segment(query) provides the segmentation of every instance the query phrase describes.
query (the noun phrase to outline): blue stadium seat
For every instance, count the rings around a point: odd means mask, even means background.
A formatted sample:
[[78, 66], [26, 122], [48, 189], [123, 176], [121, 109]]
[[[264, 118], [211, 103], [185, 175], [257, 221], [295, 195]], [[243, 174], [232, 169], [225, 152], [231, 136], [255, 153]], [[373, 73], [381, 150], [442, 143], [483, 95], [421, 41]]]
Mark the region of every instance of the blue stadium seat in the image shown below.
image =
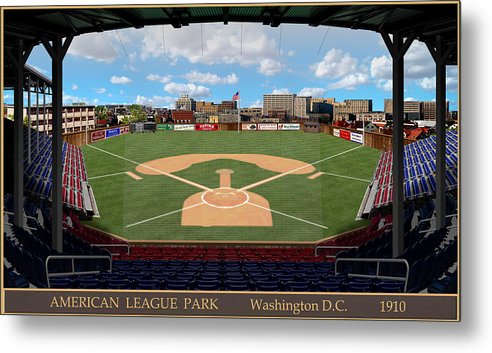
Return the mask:
[[153, 280], [138, 280], [136, 283], [136, 289], [141, 290], [157, 290], [161, 288], [161, 281], [160, 281], [156, 279], [151, 279]]
[[112, 279], [107, 282], [107, 288], [110, 289], [130, 289], [132, 286], [132, 282], [127, 279]]

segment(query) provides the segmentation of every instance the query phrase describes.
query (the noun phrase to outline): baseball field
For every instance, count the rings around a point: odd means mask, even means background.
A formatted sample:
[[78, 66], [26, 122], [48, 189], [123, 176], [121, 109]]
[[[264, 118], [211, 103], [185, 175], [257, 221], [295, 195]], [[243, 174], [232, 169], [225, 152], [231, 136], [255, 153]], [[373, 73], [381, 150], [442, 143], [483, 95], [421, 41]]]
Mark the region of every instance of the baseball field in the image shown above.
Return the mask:
[[180, 240], [312, 242], [366, 225], [365, 221], [356, 221], [355, 217], [380, 155], [380, 151], [325, 134], [313, 134], [296, 131], [258, 132], [208, 131], [160, 131], [153, 133], [127, 134], [96, 142], [83, 147], [83, 151], [90, 185], [93, 189], [101, 216], [85, 223], [89, 225], [131, 240], [156, 240], [171, 241]]

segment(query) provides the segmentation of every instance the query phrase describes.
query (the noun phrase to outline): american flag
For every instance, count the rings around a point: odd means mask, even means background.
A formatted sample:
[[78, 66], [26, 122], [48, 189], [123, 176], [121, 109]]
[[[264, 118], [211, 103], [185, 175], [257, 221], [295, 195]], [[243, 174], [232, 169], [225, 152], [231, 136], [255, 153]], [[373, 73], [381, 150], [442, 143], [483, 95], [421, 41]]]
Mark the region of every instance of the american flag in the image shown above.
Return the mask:
[[238, 91], [232, 96], [232, 100], [234, 101], [239, 100], [239, 91]]

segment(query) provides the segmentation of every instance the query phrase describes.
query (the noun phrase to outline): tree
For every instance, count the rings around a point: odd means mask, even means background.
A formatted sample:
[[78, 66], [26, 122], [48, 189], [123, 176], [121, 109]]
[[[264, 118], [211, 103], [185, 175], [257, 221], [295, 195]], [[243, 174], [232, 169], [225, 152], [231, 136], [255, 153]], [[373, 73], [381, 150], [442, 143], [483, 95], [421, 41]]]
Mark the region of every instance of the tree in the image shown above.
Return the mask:
[[146, 114], [143, 110], [142, 106], [136, 104], [132, 104], [130, 107], [130, 113], [129, 122], [133, 123], [136, 122], [145, 122], [146, 120]]
[[108, 117], [108, 111], [106, 107], [104, 106], [96, 106], [95, 109], [95, 115], [97, 119], [102, 120], [106, 120]]

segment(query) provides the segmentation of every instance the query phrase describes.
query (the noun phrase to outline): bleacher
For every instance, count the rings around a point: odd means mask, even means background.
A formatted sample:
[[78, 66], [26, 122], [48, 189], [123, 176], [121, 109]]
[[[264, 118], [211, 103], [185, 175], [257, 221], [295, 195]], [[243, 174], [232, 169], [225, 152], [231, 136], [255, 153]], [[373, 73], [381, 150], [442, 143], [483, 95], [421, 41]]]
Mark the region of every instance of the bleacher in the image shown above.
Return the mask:
[[390, 287], [392, 291], [401, 292], [403, 288], [400, 282], [388, 281], [352, 279], [344, 274], [335, 275], [334, 270], [334, 264], [330, 262], [301, 262], [211, 261], [157, 260], [114, 260], [112, 273], [102, 273], [98, 275], [82, 276], [69, 276], [52, 280], [52, 287], [61, 288], [97, 288], [153, 290], [161, 289], [172, 290], [219, 290], [242, 291], [298, 291], [302, 292], [311, 291], [346, 291], [355, 292], [388, 291]]
[[[447, 217], [446, 228], [436, 230], [433, 224], [435, 207], [433, 200], [429, 197], [418, 200], [415, 207], [410, 207], [405, 210], [413, 209], [413, 213], [408, 212], [405, 217], [414, 218], [414, 225], [411, 227], [412, 222], [405, 222], [404, 253], [396, 259], [407, 261], [408, 266], [406, 292], [418, 292], [427, 290], [437, 292], [456, 292], [456, 283], [451, 280], [457, 276], [451, 269], [457, 266], [457, 243], [456, 232], [451, 233], [451, 229], [456, 228], [452, 224], [457, 212], [457, 198], [450, 192], [446, 196], [446, 207]], [[387, 229], [379, 236], [359, 247], [345, 250], [337, 254], [337, 259], [346, 259], [338, 270], [347, 271], [352, 276], [374, 276], [378, 270], [380, 278], [406, 278], [404, 263], [394, 264], [384, 263], [384, 260], [379, 263], [358, 261], [358, 259], [392, 259], [392, 229]]]
[[[26, 202], [26, 212], [37, 217], [31, 227], [21, 228], [7, 224], [10, 235], [4, 234], [6, 260], [10, 263], [6, 268], [6, 285], [18, 287], [29, 285], [37, 287], [103, 289], [132, 289], [264, 291], [331, 292], [404, 292], [421, 292], [449, 292], [456, 288], [456, 272], [451, 269], [456, 265], [457, 247], [456, 238], [449, 238], [447, 230], [433, 230], [429, 219], [434, 213], [432, 199], [421, 203], [406, 215], [417, 222], [405, 233], [403, 259], [409, 263], [408, 281], [397, 280], [406, 274], [401, 266], [381, 263], [378, 268], [384, 276], [367, 278], [375, 272], [375, 263], [337, 263], [345, 259], [391, 259], [391, 216], [376, 215], [368, 227], [344, 234], [334, 239], [321, 242], [317, 246], [346, 246], [346, 249], [335, 249], [336, 255], [317, 252], [314, 247], [210, 246], [133, 246], [128, 254], [125, 242], [95, 229], [84, 227], [80, 222], [76, 213], [71, 213], [65, 218], [64, 243], [64, 254], [91, 256], [114, 254], [112, 264], [109, 268], [96, 259], [84, 260], [73, 269], [65, 262], [53, 262], [48, 271], [53, 274], [48, 285], [45, 268], [47, 256], [60, 255], [49, 247], [50, 238], [49, 221], [45, 223], [45, 215], [49, 218], [49, 209], [39, 208]], [[448, 200], [449, 212], [456, 212], [456, 199], [450, 194]], [[122, 250], [116, 250], [110, 247], [96, 246], [95, 243], [121, 245]], [[10, 198], [5, 204], [11, 204]]]
[[[52, 182], [52, 142], [51, 137], [41, 132], [24, 127], [24, 180], [25, 192], [30, 195], [42, 199], [51, 200]], [[63, 142], [62, 151], [62, 163], [63, 167], [62, 186], [62, 199], [65, 207], [75, 210], [89, 216], [99, 216], [96, 201], [91, 187], [88, 183], [86, 169], [82, 151], [79, 147]], [[4, 124], [7, 134], [9, 130], [13, 133], [13, 122], [5, 118]], [[30, 161], [28, 154], [28, 133], [30, 133], [31, 153]]]
[[[388, 152], [382, 155], [372, 182], [364, 199], [370, 210], [370, 225], [318, 243], [314, 246], [206, 245], [132, 245], [127, 241], [82, 224], [79, 219], [98, 212], [88, 183], [81, 149], [64, 142], [63, 149], [64, 253], [60, 254], [51, 248], [51, 212], [50, 205], [51, 183], [51, 137], [31, 131], [31, 161], [25, 163], [26, 197], [24, 201], [25, 227], [13, 226], [13, 196], [7, 194], [4, 200], [6, 227], [4, 235], [5, 251], [5, 285], [11, 287], [30, 287], [114, 289], [219, 290], [247, 291], [412, 292], [428, 291], [434, 293], [455, 292], [457, 287], [457, 242], [447, 229], [438, 230], [432, 229], [434, 203], [431, 197], [435, 191], [435, 156], [431, 151], [435, 146], [435, 139], [431, 138], [409, 145], [405, 149], [405, 187], [404, 252], [397, 260], [401, 263], [385, 263], [384, 259], [392, 259], [391, 216], [385, 206], [391, 203], [392, 180], [391, 173], [392, 156]], [[457, 202], [455, 194], [457, 162], [456, 133], [450, 131], [447, 135], [447, 184], [446, 209], [449, 216], [457, 213]], [[447, 224], [451, 226], [452, 216]], [[108, 267], [104, 259], [109, 259]], [[36, 147], [39, 138], [39, 151]]]
[[[24, 208], [26, 223], [22, 228], [13, 224], [12, 201], [12, 195], [6, 194], [4, 200], [5, 209], [4, 218], [4, 252], [5, 285], [20, 287], [26, 287], [31, 286], [44, 288], [49, 286], [48, 282], [46, 261], [49, 257], [53, 258], [48, 267], [48, 272], [55, 277], [59, 274], [70, 272], [97, 272], [107, 268], [102, 258], [110, 258], [110, 253], [103, 249], [95, 247], [64, 229], [63, 236], [63, 244], [64, 252], [60, 253], [51, 248], [51, 213], [49, 204], [45, 202], [40, 202], [38, 207], [35, 200], [29, 197], [25, 197]], [[75, 263], [67, 257], [80, 257]], [[76, 268], [71, 268], [73, 263]]]
[[[436, 191], [436, 165], [435, 161], [436, 157], [436, 139], [434, 135], [430, 137], [417, 142], [404, 146], [404, 193], [405, 201], [410, 201], [434, 195]], [[388, 206], [392, 203], [393, 197], [393, 183], [392, 168], [393, 156], [392, 152], [385, 152], [381, 156], [371, 183], [368, 187], [358, 214], [359, 218], [366, 216], [377, 209]], [[458, 137], [456, 131], [448, 131], [446, 134], [446, 189], [449, 191], [457, 188], [458, 179], [457, 175], [458, 159]]]

